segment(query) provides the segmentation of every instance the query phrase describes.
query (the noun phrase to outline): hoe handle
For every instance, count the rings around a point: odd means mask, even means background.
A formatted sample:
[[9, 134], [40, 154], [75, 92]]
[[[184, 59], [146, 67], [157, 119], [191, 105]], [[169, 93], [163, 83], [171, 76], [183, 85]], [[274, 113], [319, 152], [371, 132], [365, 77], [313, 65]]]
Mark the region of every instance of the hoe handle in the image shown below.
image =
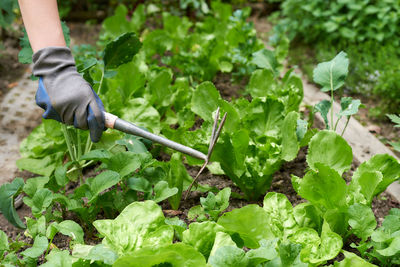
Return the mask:
[[127, 121], [121, 119], [114, 115], [110, 113], [104, 112], [105, 122], [105, 126], [108, 128], [114, 129], [130, 134], [142, 137], [148, 139], [152, 141], [168, 147], [175, 150], [191, 156], [200, 159], [207, 161], [207, 156], [201, 152], [168, 139], [154, 134], [140, 128], [134, 124]]

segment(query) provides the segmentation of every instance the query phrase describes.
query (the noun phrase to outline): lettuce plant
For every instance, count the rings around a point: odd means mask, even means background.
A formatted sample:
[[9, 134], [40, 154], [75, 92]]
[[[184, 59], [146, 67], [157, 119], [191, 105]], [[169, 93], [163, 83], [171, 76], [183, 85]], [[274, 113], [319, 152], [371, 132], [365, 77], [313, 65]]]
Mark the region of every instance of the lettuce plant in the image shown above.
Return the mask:
[[376, 221], [371, 209], [371, 205], [373, 198], [383, 192], [390, 184], [399, 179], [400, 165], [396, 159], [386, 154], [375, 155], [369, 160], [361, 164], [353, 174], [351, 182], [348, 185], [342, 177], [343, 173], [350, 169], [352, 161], [352, 150], [345, 140], [333, 131], [324, 130], [318, 133], [311, 139], [307, 156], [307, 162], [310, 168], [302, 179], [293, 175], [292, 179], [293, 187], [299, 195], [307, 200], [316, 210], [320, 217], [324, 219], [330, 226], [332, 230], [346, 238], [351, 234], [354, 234], [365, 241], [376, 227]]
[[366, 241], [358, 245], [352, 244], [352, 246], [358, 249], [362, 256], [368, 257], [370, 261], [379, 263], [379, 266], [392, 266], [400, 264], [400, 209], [394, 208], [389, 211], [389, 215], [387, 215], [382, 223], [382, 226], [370, 233], [370, 240], [363, 240]]
[[[194, 132], [182, 133], [174, 137], [180, 141], [199, 148], [206, 148], [208, 140], [207, 129], [212, 123], [213, 112], [219, 107], [228, 113], [228, 117], [225, 129], [213, 153], [212, 160], [219, 163], [222, 169], [244, 193], [246, 198], [256, 199], [265, 193], [269, 187], [272, 180], [272, 176], [280, 167], [284, 160], [289, 161], [296, 157], [299, 149], [301, 140], [307, 130], [298, 126], [301, 121], [297, 112], [302, 96], [289, 93], [289, 88], [295, 87], [297, 91], [302, 92], [302, 84], [297, 82], [297, 78], [288, 74], [282, 85], [276, 82], [270, 88], [262, 84], [258, 86], [258, 92], [265, 92], [265, 97], [255, 97], [250, 101], [242, 99], [230, 103], [222, 99], [213, 84], [206, 82], [199, 85], [193, 93], [191, 110], [204, 119], [203, 128]], [[254, 82], [253, 87], [258, 83]], [[193, 139], [193, 135], [198, 136]]]

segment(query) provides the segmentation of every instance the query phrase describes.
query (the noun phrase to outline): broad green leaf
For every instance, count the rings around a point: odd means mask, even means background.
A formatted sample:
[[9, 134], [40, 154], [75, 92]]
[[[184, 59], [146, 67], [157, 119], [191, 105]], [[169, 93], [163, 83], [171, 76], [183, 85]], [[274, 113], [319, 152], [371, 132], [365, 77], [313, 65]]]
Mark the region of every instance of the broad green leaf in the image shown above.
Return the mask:
[[391, 257], [399, 253], [400, 249], [400, 235], [398, 235], [390, 242], [389, 246], [383, 249], [378, 249], [377, 252], [382, 255], [387, 257]]
[[26, 229], [25, 235], [30, 237], [34, 239], [37, 235], [40, 235], [45, 236], [46, 234], [46, 220], [45, 216], [41, 216], [40, 218], [36, 220], [29, 217], [25, 217], [27, 226], [27, 231]]
[[350, 206], [348, 210], [349, 218], [348, 222], [352, 229], [355, 235], [360, 238], [364, 241], [370, 236], [376, 227], [377, 223], [373, 212], [371, 208], [365, 205], [356, 203]]
[[136, 55], [132, 61], [123, 65], [119, 66], [117, 74], [113, 77], [106, 80], [108, 89], [106, 96], [109, 97], [113, 96], [119, 99], [105, 99], [111, 109], [110, 112], [114, 112], [114, 110], [122, 107], [117, 107], [119, 100], [123, 104], [127, 103], [134, 95], [138, 95], [144, 92], [146, 81], [145, 75], [148, 71], [146, 65], [142, 66], [142, 59], [140, 58], [140, 54]]
[[266, 137], [279, 138], [284, 118], [284, 105], [280, 101], [270, 98], [265, 99], [257, 98], [252, 101], [249, 107], [249, 112], [244, 119], [246, 123], [245, 127], [250, 131], [254, 133], [255, 136], [259, 137], [266, 136]]
[[118, 256], [115, 252], [111, 250], [107, 247], [102, 244], [99, 244], [95, 246], [76, 244], [73, 248], [72, 255], [74, 258], [78, 258], [86, 260], [91, 262], [96, 261], [111, 265], [117, 260]]
[[316, 162], [315, 166], [316, 171], [311, 170], [307, 172], [305, 176], [301, 179], [298, 188], [295, 188], [298, 194], [309, 201], [313, 204], [326, 210], [333, 209], [342, 209], [346, 206], [346, 202], [347, 186], [345, 180], [334, 170], [330, 168], [323, 164], [317, 163]]
[[353, 180], [358, 180], [362, 176], [364, 172], [375, 172], [377, 171], [382, 173], [382, 180], [376, 187], [373, 193], [373, 196], [379, 195], [381, 193], [386, 190], [386, 188], [400, 177], [400, 163], [393, 157], [387, 154], [378, 154], [369, 159], [369, 160], [362, 163], [353, 174]]
[[39, 159], [33, 158], [22, 158], [18, 159], [16, 163], [18, 168], [22, 170], [26, 170], [31, 172], [37, 174], [49, 177], [54, 171], [57, 165], [58, 159], [57, 154], [53, 154], [55, 155], [49, 155], [45, 157]]
[[212, 10], [215, 15], [215, 17], [221, 21], [221, 22], [226, 21], [232, 16], [232, 5], [229, 4], [216, 1], [212, 2], [211, 3]]
[[185, 222], [181, 220], [177, 217], [172, 217], [174, 218], [166, 218], [164, 222], [168, 225], [174, 226], [172, 227], [174, 228], [176, 237], [181, 241], [183, 240], [183, 233], [187, 228], [187, 226]]
[[188, 229], [183, 232], [183, 243], [187, 244], [193, 247], [207, 258], [208, 258], [213, 247], [217, 232], [221, 232], [224, 231], [224, 228], [216, 223], [207, 221], [208, 222], [196, 223], [191, 223]]
[[95, 149], [97, 150], [92, 150], [85, 154], [79, 159], [82, 160], [100, 160], [109, 159], [112, 157], [112, 153], [107, 150], [103, 149]]
[[307, 162], [311, 169], [316, 170], [315, 163], [321, 163], [336, 171], [341, 175], [346, 171], [350, 169], [352, 161], [352, 149], [342, 137], [334, 132], [325, 130], [319, 132], [315, 135], [314, 135], [309, 144], [309, 148], [307, 156]]
[[197, 86], [194, 92], [191, 101], [192, 105], [191, 106], [191, 110], [205, 120], [209, 121], [213, 121], [213, 113], [219, 106], [220, 101], [220, 97], [219, 93], [215, 87], [211, 82], [204, 82]]
[[381, 182], [383, 178], [383, 177], [382, 173], [378, 171], [374, 171], [368, 172], [369, 171], [365, 171], [360, 174], [357, 173], [357, 177], [353, 176], [353, 178], [350, 184], [350, 190], [354, 191], [353, 196], [355, 198], [358, 191], [361, 193], [367, 202], [367, 205], [371, 203], [375, 194], [374, 194], [377, 187]]
[[343, 260], [339, 262], [334, 262], [334, 266], [337, 267], [372, 267], [376, 266], [377, 267], [377, 265], [372, 264], [363, 259], [355, 254], [344, 250], [342, 250], [342, 254], [343, 253], [345, 257], [344, 260]]
[[221, 115], [225, 112], [228, 113], [226, 122], [224, 127], [227, 131], [231, 131], [236, 130], [239, 118], [239, 115], [236, 109], [229, 103], [223, 100], [220, 95], [218, 91], [215, 87], [213, 83], [206, 81], [197, 86], [193, 93], [191, 100], [191, 110], [198, 115], [203, 119], [208, 122], [213, 122], [215, 118], [214, 112], [215, 112], [219, 106], [221, 109]]
[[356, 114], [358, 111], [360, 106], [362, 105], [360, 100], [356, 99], [353, 99], [350, 97], [346, 98], [342, 98], [341, 101], [341, 111], [339, 112], [339, 116], [350, 116]]
[[14, 204], [14, 197], [21, 191], [23, 186], [24, 186], [24, 182], [22, 178], [15, 178], [11, 183], [7, 183], [3, 184], [0, 188], [0, 211], [9, 222], [15, 226], [19, 228], [25, 228], [25, 226], [19, 217], [15, 209]]
[[227, 246], [231, 246], [236, 247], [236, 243], [234, 242], [229, 234], [222, 232], [217, 232], [216, 235], [214, 243], [212, 249], [210, 253], [210, 257], [214, 255], [219, 248]]
[[228, 61], [220, 61], [219, 63], [219, 67], [222, 73], [223, 72], [224, 72], [228, 73], [232, 71], [233, 67], [232, 63]]
[[328, 114], [331, 107], [331, 102], [327, 100], [322, 100], [322, 101], [315, 105], [314, 107], [314, 111], [316, 112], [320, 112], [321, 115], [324, 121], [327, 130], [328, 129], [331, 127], [329, 125]]
[[322, 225], [322, 219], [320, 213], [315, 206], [308, 202], [304, 203], [301, 203], [295, 206], [293, 210], [293, 214], [297, 223], [300, 227], [303, 227], [312, 228], [318, 231], [321, 229]]
[[138, 52], [142, 45], [135, 33], [131, 32], [128, 32], [121, 35], [114, 40], [107, 44], [105, 48], [103, 57], [105, 69], [113, 69], [123, 64], [130, 62], [132, 59]]
[[83, 244], [84, 242], [84, 233], [80, 225], [73, 221], [69, 220], [65, 220], [60, 223], [55, 222], [48, 227], [51, 227], [55, 229], [50, 231], [49, 232], [49, 239], [53, 238], [55, 234], [55, 233], [59, 232], [64, 235], [71, 237], [72, 239], [76, 241], [76, 243]]
[[272, 70], [266, 69], [256, 69], [252, 74], [250, 78], [250, 80], [247, 86], [247, 89], [253, 98], [258, 97], [265, 97], [269, 95], [275, 95], [276, 85], [275, 86], [274, 74]]
[[[100, 234], [104, 236], [102, 243], [121, 255], [138, 250], [139, 249], [146, 246], [158, 247], [170, 244], [172, 243], [174, 232], [173, 227], [165, 225], [165, 218], [160, 207], [154, 201], [147, 201], [143, 202], [134, 202], [129, 205], [113, 220], [96, 220], [93, 224]], [[142, 215], [146, 213], [146, 217]]]
[[283, 266], [304, 267], [308, 266], [307, 264], [302, 262], [300, 258], [301, 249], [301, 245], [300, 244], [296, 244], [286, 241], [287, 242], [282, 242], [279, 246], [279, 258], [273, 261], [271, 261], [272, 265], [266, 264], [267, 267], [272, 266], [270, 267], [277, 266]]
[[384, 220], [382, 224], [385, 230], [390, 232], [393, 233], [400, 230], [400, 209], [396, 208], [392, 208], [389, 212], [389, 215], [385, 216]]
[[285, 118], [283, 123], [281, 133], [282, 131], [282, 150], [281, 155], [282, 159], [286, 161], [290, 161], [296, 158], [299, 150], [299, 144], [297, 136], [297, 132], [296, 132], [299, 115], [297, 112], [293, 111], [289, 113], [288, 113]]
[[23, 188], [23, 190], [29, 197], [33, 197], [37, 190], [43, 188], [45, 184], [49, 181], [49, 177], [36, 177], [28, 179], [27, 179], [25, 184]]
[[[260, 247], [256, 249], [251, 250], [246, 253], [246, 257], [249, 258], [250, 265], [253, 266], [258, 266], [258, 264], [275, 259], [278, 255], [277, 249], [277, 245], [278, 239], [273, 239], [275, 240], [262, 240], [258, 243], [260, 243]], [[284, 254], [282, 250], [281, 249], [280, 253], [283, 257]], [[298, 254], [300, 251], [299, 249]]]
[[212, 267], [230, 267], [245, 266], [249, 266], [249, 260], [246, 256], [245, 252], [241, 249], [235, 246], [224, 246], [219, 248], [218, 248], [215, 253], [211, 256], [209, 257], [208, 262]]
[[400, 152], [400, 142], [388, 142], [393, 148], [395, 150]]
[[278, 74], [278, 63], [275, 56], [274, 52], [265, 48], [263, 49], [253, 53], [252, 56], [252, 61], [250, 61], [258, 67], [263, 69], [267, 69], [271, 70], [274, 74], [276, 77]]
[[108, 169], [118, 173], [122, 179], [123, 178], [129, 175], [135, 174], [136, 170], [140, 168], [143, 165], [151, 160], [151, 155], [148, 153], [141, 153], [139, 154], [127, 151], [123, 151], [125, 152], [120, 152], [115, 154], [107, 161], [105, 161]]
[[321, 237], [319, 237], [318, 232], [310, 228], [301, 228], [293, 235], [289, 239], [293, 242], [301, 244], [302, 248], [300, 256], [302, 261], [317, 265], [326, 263], [325, 262], [334, 258], [338, 255], [341, 249], [343, 244], [341, 236], [331, 231], [328, 224], [325, 222], [322, 228]]
[[162, 201], [168, 198], [177, 194], [179, 190], [175, 187], [171, 188], [169, 187], [168, 182], [164, 181], [159, 181], [154, 187], [154, 196], [153, 200], [157, 203]]
[[127, 186], [131, 189], [136, 191], [145, 192], [151, 192], [152, 190], [152, 188], [150, 182], [146, 179], [142, 177], [138, 177], [134, 176], [136, 177], [129, 178], [127, 182]]
[[115, 185], [121, 180], [120, 175], [116, 172], [110, 170], [106, 170], [108, 171], [103, 172], [96, 176], [97, 177], [87, 179], [86, 182], [89, 185], [92, 196], [89, 200], [89, 203], [93, 202], [97, 197], [99, 194], [105, 190], [110, 188]]
[[273, 192], [269, 192], [264, 198], [263, 204], [263, 208], [268, 214], [272, 223], [280, 230], [282, 235], [286, 235], [293, 232], [297, 226], [293, 213], [293, 209], [292, 205], [289, 201], [285, 195], [278, 193]]
[[150, 77], [148, 83], [147, 88], [152, 97], [151, 101], [154, 105], [158, 107], [171, 105], [173, 100], [172, 96], [173, 92], [172, 89], [171, 82], [173, 78], [173, 74], [171, 69], [163, 69], [151, 78]]
[[224, 214], [218, 219], [218, 224], [222, 226], [229, 232], [234, 233], [238, 233], [243, 240], [246, 247], [251, 248], [259, 248], [259, 241], [263, 239], [271, 239], [276, 237], [272, 228], [271, 220], [267, 212], [263, 209], [257, 205], [251, 204]]
[[330, 61], [318, 64], [313, 73], [313, 78], [315, 82], [322, 86], [321, 90], [324, 92], [332, 90], [332, 91], [336, 90], [341, 87], [344, 83], [346, 76], [347, 78], [349, 62], [346, 52], [341, 51], [335, 58]]
[[31, 207], [32, 211], [32, 213], [36, 216], [34, 217], [38, 217], [52, 204], [53, 198], [53, 194], [50, 190], [46, 188], [43, 188], [38, 190], [32, 198], [28, 197], [23, 197], [23, 202], [30, 207]]
[[308, 122], [304, 120], [300, 119], [298, 119], [297, 122], [296, 132], [297, 140], [300, 142], [304, 139], [307, 133], [308, 126]]
[[24, 252], [20, 253], [26, 257], [35, 258], [37, 258], [42, 255], [47, 248], [48, 246], [48, 241], [46, 237], [44, 236], [37, 236], [34, 241], [34, 242], [33, 246], [23, 251]]
[[202, 254], [201, 254], [192, 247], [188, 245], [181, 243], [176, 243], [170, 245], [158, 248], [151, 248], [153, 247], [143, 248], [138, 250], [133, 253], [129, 253], [122, 256], [114, 263], [113, 267], [142, 267], [165, 266], [184, 267], [188, 266], [205, 267], [206, 263], [205, 259]]
[[56, 267], [54, 266], [61, 267], [73, 267], [72, 263], [73, 259], [68, 250], [63, 250], [61, 251], [57, 249], [52, 249], [50, 253], [45, 257], [47, 261], [47, 262], [39, 266], [44, 267]]
[[155, 134], [159, 133], [161, 128], [160, 123], [160, 115], [156, 109], [152, 106], [150, 104], [146, 99], [142, 98], [135, 98], [129, 100], [125, 106], [120, 110], [121, 114], [121, 118], [125, 120], [133, 123], [139, 126], [147, 128], [152, 130]]
[[117, 140], [116, 143], [120, 145], [122, 145], [126, 147], [128, 151], [133, 152], [138, 154], [141, 153], [146, 153], [148, 150], [145, 145], [145, 143], [147, 143], [151, 144], [151, 141], [147, 139], [144, 139], [140, 137], [132, 135], [126, 134], [123, 139]]
[[192, 180], [185, 167], [182, 162], [182, 156], [178, 153], [174, 153], [171, 157], [169, 164], [170, 167], [167, 178], [167, 181], [170, 187], [174, 187], [178, 189], [178, 192], [174, 195], [169, 198], [169, 202], [172, 208], [173, 209], [178, 210], [182, 195], [184, 180]]
[[54, 176], [55, 179], [58, 186], [59, 185], [61, 187], [65, 187], [69, 182], [70, 180], [67, 175], [68, 168], [72, 165], [72, 162], [68, 162], [67, 164], [60, 166], [59, 166], [55, 169]]
[[4, 257], [3, 256], [3, 253], [9, 249], [9, 244], [7, 235], [1, 230], [0, 231], [0, 258]]
[[392, 114], [388, 114], [386, 115], [393, 123], [397, 124], [393, 127], [400, 127], [400, 116], [398, 115]]
[[104, 31], [100, 37], [105, 39], [109, 38], [113, 38], [124, 33], [132, 31], [137, 33], [141, 27], [145, 20], [144, 7], [143, 5], [138, 5], [135, 10], [132, 16], [130, 21], [127, 20], [128, 10], [126, 6], [120, 3], [114, 11], [114, 15], [106, 18], [103, 22], [102, 27]]

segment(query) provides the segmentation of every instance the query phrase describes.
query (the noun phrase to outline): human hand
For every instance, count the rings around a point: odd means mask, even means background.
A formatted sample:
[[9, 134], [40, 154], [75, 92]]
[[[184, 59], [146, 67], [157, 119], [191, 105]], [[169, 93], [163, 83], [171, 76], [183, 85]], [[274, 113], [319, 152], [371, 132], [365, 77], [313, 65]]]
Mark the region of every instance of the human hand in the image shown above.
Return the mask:
[[86, 130], [89, 129], [91, 139], [94, 143], [99, 141], [104, 130], [104, 108], [101, 100], [89, 85], [76, 70], [75, 62], [69, 48], [65, 47], [46, 47], [33, 54], [33, 74], [39, 78], [39, 87], [36, 93], [36, 101], [37, 105], [44, 109], [43, 118], [48, 119], [53, 119], [68, 125], [73, 125], [77, 128]]

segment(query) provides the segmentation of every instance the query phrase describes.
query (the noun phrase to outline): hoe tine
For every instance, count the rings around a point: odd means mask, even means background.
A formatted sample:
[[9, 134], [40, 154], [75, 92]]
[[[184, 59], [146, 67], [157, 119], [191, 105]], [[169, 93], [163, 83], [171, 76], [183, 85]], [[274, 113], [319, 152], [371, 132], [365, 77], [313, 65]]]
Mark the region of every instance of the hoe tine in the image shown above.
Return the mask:
[[219, 118], [220, 109], [218, 106], [216, 113], [213, 125], [211, 136], [211, 138], [208, 151], [210, 151], [211, 150], [213, 145], [213, 141], [217, 131], [218, 122]]
[[228, 113], [225, 113], [222, 119], [220, 125], [219, 123], [218, 129], [215, 134], [212, 140], [211, 141], [209, 150], [207, 156], [208, 161], [210, 160], [211, 156], [212, 153], [216, 143], [218, 139], [226, 120], [227, 114]]
[[206, 160], [195, 177], [193, 181], [186, 192], [184, 199], [185, 200], [186, 200], [191, 191], [192, 186], [196, 183], [197, 185], [197, 180], [200, 175], [208, 164], [212, 153], [217, 141], [222, 130], [222, 128], [225, 123], [227, 115], [227, 113], [225, 113], [219, 125], [218, 124], [220, 112], [220, 108], [218, 107], [215, 118], [211, 135], [211, 138], [209, 148], [207, 155], [207, 159]]

